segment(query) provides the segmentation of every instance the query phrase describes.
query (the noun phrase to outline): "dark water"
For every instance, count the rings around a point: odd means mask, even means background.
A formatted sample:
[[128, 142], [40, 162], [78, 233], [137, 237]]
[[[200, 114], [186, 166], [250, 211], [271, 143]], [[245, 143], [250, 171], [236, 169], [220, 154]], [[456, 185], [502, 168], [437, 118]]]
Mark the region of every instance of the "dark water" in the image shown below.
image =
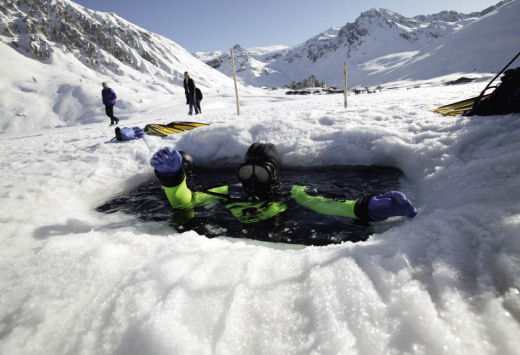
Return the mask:
[[[390, 190], [401, 190], [404, 180], [404, 174], [396, 168], [347, 166], [343, 167], [284, 169], [281, 174], [281, 183], [282, 187], [281, 200], [287, 203], [289, 208], [284, 213], [266, 221], [249, 224], [239, 222], [222, 203], [216, 203], [209, 206], [203, 206], [195, 208], [195, 216], [187, 222], [179, 222], [182, 218], [183, 211], [173, 211], [168, 202], [159, 182], [154, 178], [133, 190], [117, 196], [100, 206], [95, 210], [105, 213], [121, 212], [133, 215], [142, 220], [168, 223], [177, 231], [193, 230], [208, 237], [223, 236], [254, 239], [265, 241], [311, 245], [323, 245], [337, 243], [344, 241], [364, 241], [373, 233], [374, 224], [366, 225], [349, 218], [322, 215], [300, 206], [289, 198], [292, 184], [308, 186], [307, 193], [342, 200], [357, 199], [368, 193], [383, 193]], [[205, 190], [213, 187], [237, 183], [233, 169], [204, 169], [198, 168], [196, 176], [187, 183], [192, 190]]]

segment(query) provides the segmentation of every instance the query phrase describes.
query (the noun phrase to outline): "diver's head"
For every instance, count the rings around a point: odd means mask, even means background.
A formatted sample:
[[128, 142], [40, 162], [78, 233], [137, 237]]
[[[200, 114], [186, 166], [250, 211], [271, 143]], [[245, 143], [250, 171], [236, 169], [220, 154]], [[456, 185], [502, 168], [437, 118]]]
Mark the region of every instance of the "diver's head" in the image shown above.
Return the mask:
[[260, 200], [269, 199], [279, 188], [279, 172], [281, 165], [279, 154], [275, 146], [270, 143], [260, 143], [256, 142], [250, 146], [244, 157], [244, 162], [237, 168], [237, 177], [248, 197]]

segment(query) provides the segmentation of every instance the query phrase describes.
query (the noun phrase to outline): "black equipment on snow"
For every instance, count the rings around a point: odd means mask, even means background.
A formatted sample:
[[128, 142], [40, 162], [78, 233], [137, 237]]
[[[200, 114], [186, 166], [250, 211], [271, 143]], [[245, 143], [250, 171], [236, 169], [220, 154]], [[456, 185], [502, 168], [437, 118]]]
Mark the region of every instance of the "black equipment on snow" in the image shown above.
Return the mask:
[[[488, 84], [485, 88], [475, 100], [471, 109], [463, 113], [464, 116], [480, 115], [482, 116], [510, 114], [508, 113], [520, 112], [520, 67], [513, 69], [506, 70], [520, 55], [520, 51]], [[494, 80], [498, 78], [504, 72], [504, 76], [500, 79], [501, 83], [493, 87], [490, 86]], [[485, 95], [485, 92], [490, 88], [496, 88], [490, 95]]]

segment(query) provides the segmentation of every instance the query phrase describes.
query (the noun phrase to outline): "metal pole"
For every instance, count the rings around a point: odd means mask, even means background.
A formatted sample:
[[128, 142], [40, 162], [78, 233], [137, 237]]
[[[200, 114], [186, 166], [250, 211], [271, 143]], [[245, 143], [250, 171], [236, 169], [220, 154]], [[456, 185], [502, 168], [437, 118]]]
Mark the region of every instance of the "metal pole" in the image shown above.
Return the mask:
[[240, 115], [239, 105], [239, 101], [237, 84], [235, 68], [233, 52], [233, 50], [231, 47], [230, 51], [230, 55], [232, 67], [234, 82], [236, 97], [237, 115]]
[[347, 108], [347, 63], [345, 60], [344, 65], [344, 107]]

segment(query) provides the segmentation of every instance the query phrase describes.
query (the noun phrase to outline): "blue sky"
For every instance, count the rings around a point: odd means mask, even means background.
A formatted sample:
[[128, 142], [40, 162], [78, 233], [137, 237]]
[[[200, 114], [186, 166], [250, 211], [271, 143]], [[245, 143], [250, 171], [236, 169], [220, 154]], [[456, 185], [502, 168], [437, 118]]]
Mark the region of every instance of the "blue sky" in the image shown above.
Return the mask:
[[292, 46], [301, 43], [323, 31], [333, 26], [342, 26], [349, 22], [353, 22], [364, 11], [377, 7], [389, 9], [407, 17], [437, 13], [443, 10], [453, 10], [465, 13], [482, 10], [497, 3], [499, 0], [437, 0], [433, 1], [415, 0], [366, 0], [362, 1], [332, 0], [193, 0], [182, 1], [174, 0], [72, 0], [90, 9], [116, 13], [127, 20], [148, 30], [165, 36], [173, 40], [191, 52], [200, 51], [227, 50], [237, 43], [245, 48], [280, 44]]

